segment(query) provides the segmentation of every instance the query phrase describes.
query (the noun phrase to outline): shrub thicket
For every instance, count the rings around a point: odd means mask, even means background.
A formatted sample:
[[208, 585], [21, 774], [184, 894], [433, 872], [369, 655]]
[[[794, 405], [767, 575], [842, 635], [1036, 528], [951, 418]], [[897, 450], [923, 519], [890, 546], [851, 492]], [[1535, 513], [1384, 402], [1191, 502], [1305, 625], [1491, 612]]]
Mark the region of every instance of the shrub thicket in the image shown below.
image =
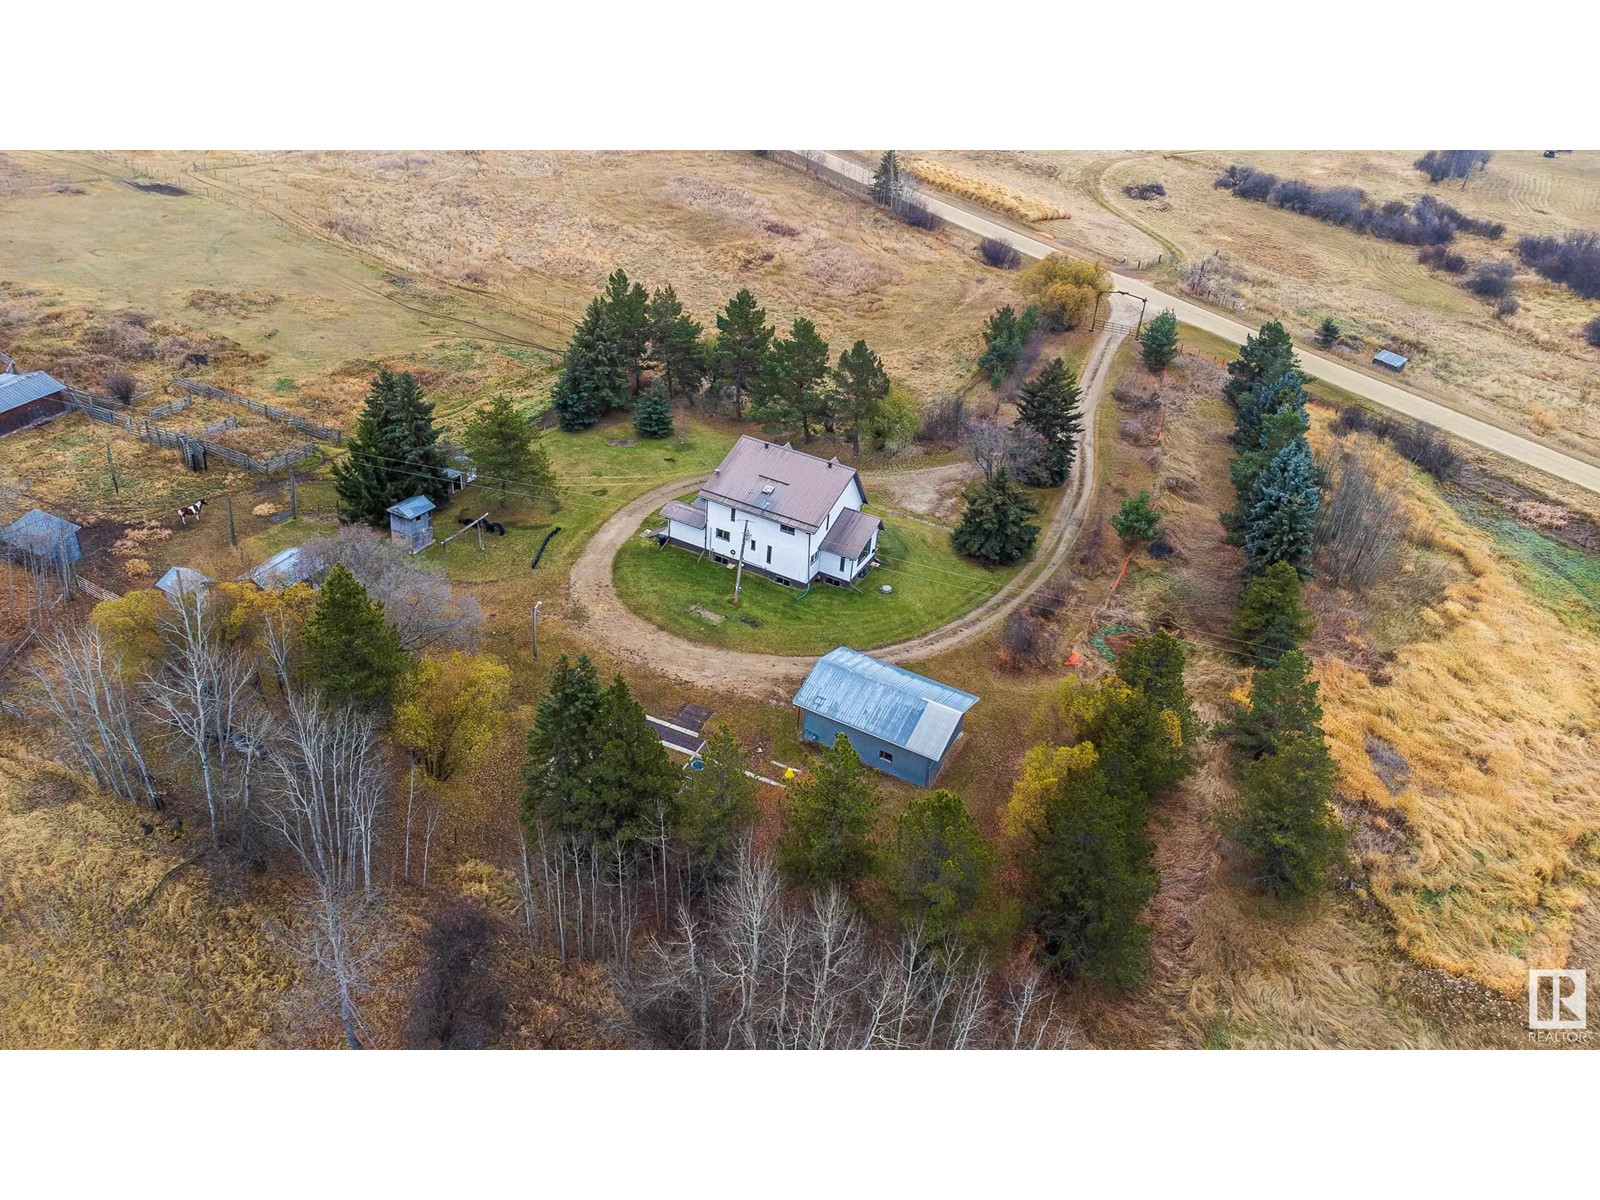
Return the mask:
[[1448, 243], [1460, 232], [1497, 240], [1505, 232], [1504, 224], [1472, 218], [1431, 196], [1424, 195], [1411, 206], [1399, 200], [1378, 204], [1354, 186], [1317, 187], [1302, 180], [1280, 180], [1275, 174], [1234, 163], [1213, 184], [1244, 199], [1267, 203], [1332, 224], [1347, 226], [1385, 240], [1422, 246]]

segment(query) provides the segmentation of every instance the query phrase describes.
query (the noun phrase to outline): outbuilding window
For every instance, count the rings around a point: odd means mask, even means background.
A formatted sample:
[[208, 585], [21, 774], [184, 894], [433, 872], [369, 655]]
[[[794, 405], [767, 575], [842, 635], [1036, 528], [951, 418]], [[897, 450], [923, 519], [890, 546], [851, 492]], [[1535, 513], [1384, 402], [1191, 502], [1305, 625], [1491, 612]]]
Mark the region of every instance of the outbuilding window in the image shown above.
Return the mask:
[[884, 750], [879, 750], [878, 755], [879, 759], [886, 762], [894, 762], [893, 754], [891, 752]]

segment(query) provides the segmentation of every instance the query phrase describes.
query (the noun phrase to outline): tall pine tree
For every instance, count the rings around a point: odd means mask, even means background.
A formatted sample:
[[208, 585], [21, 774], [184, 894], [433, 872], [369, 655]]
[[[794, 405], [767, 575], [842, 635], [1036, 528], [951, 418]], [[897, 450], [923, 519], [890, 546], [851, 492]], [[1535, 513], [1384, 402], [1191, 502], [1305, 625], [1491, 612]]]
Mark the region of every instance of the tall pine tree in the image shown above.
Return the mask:
[[755, 385], [755, 406], [753, 414], [763, 421], [801, 426], [805, 442], [814, 438], [813, 426], [831, 424], [830, 396], [822, 386], [829, 374], [829, 347], [808, 318], [797, 318], [792, 325], [790, 337], [773, 341]]
[[790, 789], [783, 808], [783, 828], [777, 846], [778, 865], [792, 885], [817, 888], [835, 885], [847, 889], [871, 875], [878, 864], [874, 832], [882, 802], [876, 781], [844, 734], [839, 734], [833, 746], [819, 758], [811, 775]]
[[754, 825], [758, 814], [756, 783], [747, 773], [751, 758], [724, 724], [713, 732], [701, 754], [703, 769], [690, 773], [690, 781], [681, 798], [680, 837], [688, 854], [693, 889], [702, 892], [719, 881], [732, 862], [740, 841]]
[[419, 492], [438, 502], [449, 494], [449, 484], [443, 473], [446, 464], [432, 420], [432, 406], [425, 399], [419, 384], [408, 371], [397, 375], [384, 367], [372, 381], [364, 408], [346, 445], [346, 459], [334, 465], [333, 474], [341, 513], [348, 519], [374, 524], [387, 523], [386, 509], [399, 501]]
[[379, 708], [388, 702], [401, 675], [410, 668], [411, 661], [401, 648], [398, 630], [388, 621], [382, 604], [369, 598], [364, 586], [342, 565], [335, 564], [324, 579], [314, 609], [304, 625], [301, 639], [305, 676], [330, 701]]
[[874, 174], [870, 189], [871, 197], [876, 204], [893, 208], [900, 200], [904, 188], [901, 171], [895, 150], [889, 150], [884, 153]]
[[534, 723], [527, 734], [521, 812], [524, 825], [531, 833], [542, 824], [554, 837], [581, 837], [590, 826], [589, 815], [594, 806], [593, 762], [596, 754], [603, 694], [593, 663], [584, 655], [573, 662], [562, 654], [538, 705]]
[[765, 313], [748, 289], [741, 289], [728, 303], [723, 313], [716, 318], [718, 334], [712, 357], [712, 371], [717, 389], [731, 388], [735, 419], [743, 419], [743, 400], [750, 394], [761, 374], [774, 332], [773, 327], [765, 325]]
[[618, 356], [630, 380], [630, 394], [636, 395], [639, 391], [644, 361], [649, 344], [650, 331], [649, 298], [643, 286], [636, 282], [630, 283], [625, 271], [619, 267], [609, 276], [603, 299], [605, 311], [613, 333]]
[[1300, 574], [1288, 562], [1276, 562], [1271, 564], [1245, 588], [1236, 617], [1235, 634], [1242, 644], [1242, 653], [1246, 658], [1266, 666], [1274, 665], [1284, 653], [1299, 646], [1313, 632], [1314, 622], [1302, 599]]
[[1293, 351], [1292, 340], [1280, 321], [1271, 321], [1262, 325], [1257, 335], [1248, 337], [1246, 343], [1240, 347], [1240, 357], [1228, 364], [1229, 379], [1224, 390], [1229, 400], [1236, 403], [1245, 389], [1259, 380], [1277, 378], [1289, 371], [1299, 369], [1299, 362]]
[[708, 368], [702, 340], [703, 326], [686, 313], [673, 288], [668, 285], [655, 291], [651, 299], [648, 310], [649, 338], [649, 357], [660, 365], [669, 393], [684, 396], [692, 403], [704, 382]]
[[1019, 389], [1018, 419], [1043, 440], [1045, 451], [1040, 460], [1041, 478], [1023, 481], [1040, 486], [1059, 486], [1067, 480], [1076, 457], [1082, 415], [1079, 403], [1081, 392], [1075, 372], [1059, 356]]
[[857, 340], [849, 350], [841, 353], [833, 372], [834, 404], [835, 416], [848, 426], [855, 454], [860, 455], [862, 429], [871, 428], [882, 403], [889, 393], [890, 380], [879, 356], [868, 347], [864, 340]]
[[474, 412], [463, 431], [462, 442], [486, 486], [498, 492], [503, 506], [511, 491], [534, 493], [537, 498], [553, 498], [554, 472], [535, 425], [502, 394], [496, 394], [487, 405]]
[[920, 933], [922, 945], [930, 946], [971, 940], [976, 932], [975, 915], [990, 891], [997, 856], [958, 794], [942, 789], [913, 796], [900, 817], [889, 865], [889, 886], [906, 929]]
[[606, 304], [597, 296], [589, 305], [582, 320], [576, 328], [564, 354], [562, 372], [551, 395], [562, 430], [577, 431], [593, 426], [614, 407], [625, 405], [629, 392], [629, 364], [624, 356]]

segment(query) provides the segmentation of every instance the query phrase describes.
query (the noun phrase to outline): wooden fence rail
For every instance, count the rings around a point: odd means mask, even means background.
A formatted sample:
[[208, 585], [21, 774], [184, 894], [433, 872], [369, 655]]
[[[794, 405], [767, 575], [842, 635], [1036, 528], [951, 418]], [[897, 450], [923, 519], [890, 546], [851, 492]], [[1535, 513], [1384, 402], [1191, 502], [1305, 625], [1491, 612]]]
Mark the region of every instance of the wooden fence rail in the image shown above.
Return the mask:
[[172, 386], [196, 396], [201, 396], [236, 405], [275, 421], [283, 422], [313, 438], [338, 444], [342, 443], [342, 434], [339, 429], [317, 424], [297, 414], [185, 378], [173, 378]]

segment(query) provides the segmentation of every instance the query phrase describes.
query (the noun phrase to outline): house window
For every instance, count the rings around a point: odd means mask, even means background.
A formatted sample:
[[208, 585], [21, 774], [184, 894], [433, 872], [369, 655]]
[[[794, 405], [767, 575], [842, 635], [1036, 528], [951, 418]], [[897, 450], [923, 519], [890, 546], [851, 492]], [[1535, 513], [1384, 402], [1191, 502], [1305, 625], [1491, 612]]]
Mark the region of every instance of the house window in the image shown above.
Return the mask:
[[879, 759], [886, 762], [894, 762], [893, 754], [891, 752], [884, 750], [879, 750], [878, 755]]
[[727, 541], [731, 541], [731, 532], [723, 529], [718, 529], [715, 531], [717, 540]]
[[793, 535], [796, 533], [796, 528], [792, 526], [780, 524], [779, 528], [784, 534]]
[[841, 573], [847, 570], [845, 557], [840, 556], [839, 561], [839, 569]]
[[766, 550], [766, 563], [770, 565], [772, 561], [773, 548], [770, 544]]

